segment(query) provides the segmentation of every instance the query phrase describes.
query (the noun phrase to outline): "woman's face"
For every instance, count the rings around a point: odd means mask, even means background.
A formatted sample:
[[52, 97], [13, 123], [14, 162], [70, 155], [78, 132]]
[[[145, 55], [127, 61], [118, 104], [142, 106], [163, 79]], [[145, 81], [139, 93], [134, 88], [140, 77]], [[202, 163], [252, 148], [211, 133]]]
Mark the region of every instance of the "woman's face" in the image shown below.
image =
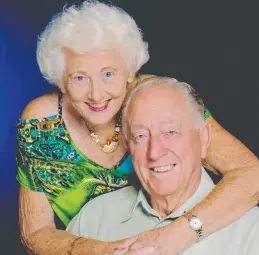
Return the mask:
[[127, 90], [127, 83], [132, 81], [134, 76], [129, 70], [124, 59], [118, 50], [112, 49], [111, 50], [95, 51], [83, 54], [78, 54], [69, 50], [64, 51], [66, 60], [64, 74], [65, 85], [64, 86], [63, 92], [67, 94], [73, 106], [83, 118], [93, 125], [106, 124], [112, 120], [120, 109], [124, 100]]

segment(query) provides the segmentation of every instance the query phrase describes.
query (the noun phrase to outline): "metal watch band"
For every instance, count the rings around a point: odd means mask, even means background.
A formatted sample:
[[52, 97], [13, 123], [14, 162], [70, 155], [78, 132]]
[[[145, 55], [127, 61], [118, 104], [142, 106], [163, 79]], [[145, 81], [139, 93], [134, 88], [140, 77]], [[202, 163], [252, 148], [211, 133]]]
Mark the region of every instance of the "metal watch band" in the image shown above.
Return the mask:
[[197, 235], [197, 242], [200, 242], [203, 238], [203, 230], [201, 226], [201, 229], [200, 229], [196, 231], [195, 231]]
[[190, 224], [191, 219], [195, 217], [196, 218], [200, 220], [196, 215], [194, 215], [190, 212], [184, 212], [183, 216], [185, 216], [188, 220], [189, 226], [192, 230], [196, 232], [197, 238], [197, 242], [200, 242], [203, 238], [204, 237], [203, 234], [203, 229], [201, 224], [201, 227], [197, 230], [193, 228], [192, 227]]

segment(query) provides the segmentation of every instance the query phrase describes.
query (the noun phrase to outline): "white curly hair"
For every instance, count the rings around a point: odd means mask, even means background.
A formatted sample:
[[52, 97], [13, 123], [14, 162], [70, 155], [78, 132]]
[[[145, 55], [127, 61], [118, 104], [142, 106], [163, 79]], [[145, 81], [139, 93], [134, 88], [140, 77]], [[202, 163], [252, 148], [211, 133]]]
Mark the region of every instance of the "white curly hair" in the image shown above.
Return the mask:
[[39, 37], [37, 47], [37, 59], [39, 67], [44, 77], [51, 83], [62, 86], [62, 80], [65, 63], [64, 49], [72, 50], [80, 54], [96, 50], [103, 50], [115, 48], [119, 48], [123, 55], [130, 71], [135, 73], [149, 60], [148, 45], [143, 39], [142, 33], [136, 24], [133, 18], [123, 10], [114, 6], [101, 3], [97, 1], [86, 1], [79, 5], [73, 5], [68, 8], [64, 8], [62, 12], [55, 16]]

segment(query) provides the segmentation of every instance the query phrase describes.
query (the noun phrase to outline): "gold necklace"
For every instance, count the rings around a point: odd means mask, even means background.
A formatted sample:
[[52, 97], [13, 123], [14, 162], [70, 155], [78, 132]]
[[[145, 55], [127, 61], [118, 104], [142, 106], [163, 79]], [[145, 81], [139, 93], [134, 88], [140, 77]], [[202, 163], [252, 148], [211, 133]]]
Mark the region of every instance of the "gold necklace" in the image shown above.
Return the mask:
[[118, 148], [119, 144], [119, 135], [121, 128], [121, 118], [119, 113], [119, 118], [117, 118], [117, 122], [116, 122], [114, 134], [111, 140], [110, 140], [105, 143], [100, 142], [100, 140], [94, 130], [93, 127], [92, 128], [86, 120], [86, 124], [90, 133], [91, 138], [95, 143], [101, 147], [101, 151], [105, 153], [113, 153]]

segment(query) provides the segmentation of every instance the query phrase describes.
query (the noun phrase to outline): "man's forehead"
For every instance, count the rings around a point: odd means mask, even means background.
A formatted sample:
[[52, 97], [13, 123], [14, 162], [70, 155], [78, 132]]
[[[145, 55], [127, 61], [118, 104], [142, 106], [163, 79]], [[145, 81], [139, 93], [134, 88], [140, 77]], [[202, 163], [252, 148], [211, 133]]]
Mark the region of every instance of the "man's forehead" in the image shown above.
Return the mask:
[[148, 121], [147, 122], [143, 121], [134, 121], [128, 124], [130, 125], [131, 130], [138, 129], [147, 128], [149, 126], [153, 126], [158, 125], [162, 127], [171, 126], [179, 128], [182, 126], [182, 120], [175, 118], [172, 118], [165, 120], [151, 119]]
[[131, 106], [128, 111], [128, 119], [131, 123], [132, 122], [136, 121], [141, 123], [143, 121], [158, 121], [162, 124], [177, 122], [181, 121], [189, 115], [189, 111], [185, 104], [183, 104], [180, 102], [173, 102], [170, 100], [165, 100], [161, 99], [163, 100], [154, 100], [153, 102], [149, 103], [148, 102], [144, 100], [140, 102], [140, 101], [136, 104], [133, 102]]
[[160, 87], [153, 87], [147, 88], [138, 92], [137, 93], [131, 102], [128, 109], [128, 114], [127, 118], [129, 123], [134, 123], [139, 124], [156, 121], [160, 124], [169, 124], [182, 122], [183, 119], [188, 118], [189, 112], [186, 103], [186, 98], [175, 87], [165, 86]]
[[175, 108], [179, 107], [180, 108], [185, 104], [186, 100], [185, 96], [175, 87], [168, 85], [161, 85], [161, 87], [158, 86], [145, 88], [137, 92], [133, 98], [129, 108], [140, 108], [144, 109], [146, 105], [146, 107], [151, 110], [152, 109], [153, 110], [170, 107]]

